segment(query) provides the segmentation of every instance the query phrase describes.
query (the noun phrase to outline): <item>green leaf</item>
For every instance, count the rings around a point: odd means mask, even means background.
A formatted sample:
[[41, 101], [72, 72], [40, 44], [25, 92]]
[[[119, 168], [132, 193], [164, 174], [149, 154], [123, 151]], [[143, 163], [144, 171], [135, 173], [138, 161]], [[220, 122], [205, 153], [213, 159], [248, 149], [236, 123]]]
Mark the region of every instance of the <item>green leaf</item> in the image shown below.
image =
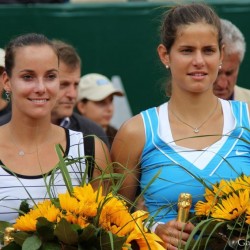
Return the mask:
[[86, 228], [82, 229], [82, 231], [79, 236], [79, 242], [90, 241], [96, 241], [97, 237], [97, 234], [99, 230], [92, 224], [89, 224]]
[[74, 230], [74, 229], [71, 224], [64, 219], [62, 219], [58, 224], [54, 232], [58, 239], [67, 245], [77, 245], [78, 241], [78, 232]]
[[94, 246], [85, 245], [83, 246], [84, 245], [79, 245], [78, 248], [78, 250], [96, 250], [100, 249]]
[[35, 235], [32, 236], [27, 238], [24, 242], [22, 246], [22, 250], [36, 250], [40, 249], [40, 248], [42, 245], [42, 243], [40, 239]]
[[48, 221], [46, 218], [42, 217], [41, 217], [37, 219], [37, 224], [36, 226], [38, 235], [41, 237], [42, 241], [48, 241], [53, 240], [54, 236], [54, 225], [53, 223]]
[[99, 235], [100, 248], [102, 250], [115, 250], [122, 249], [122, 247], [126, 240], [126, 237], [120, 237], [116, 235], [111, 233], [112, 232], [104, 232]]
[[77, 246], [73, 246], [63, 245], [64, 246], [60, 249], [67, 250], [78, 250], [78, 247]]
[[89, 224], [86, 228], [82, 229], [79, 235], [79, 241], [78, 250], [96, 250], [100, 249], [100, 245], [98, 237], [97, 236], [99, 231], [101, 231], [92, 224]]
[[22, 246], [22, 245], [27, 238], [31, 236], [30, 234], [22, 231], [17, 231], [19, 232], [15, 232], [13, 235], [14, 240], [18, 245]]
[[63, 177], [65, 185], [67, 189], [71, 196], [73, 192], [73, 188], [72, 181], [69, 174], [65, 160], [64, 160], [61, 146], [58, 143], [56, 146], [56, 151], [59, 158], [59, 161], [58, 166], [61, 171], [61, 173]]
[[62, 248], [60, 244], [58, 243], [44, 242], [46, 243], [43, 243], [41, 250], [61, 250]]
[[22, 247], [15, 243], [16, 242], [12, 242], [7, 245], [1, 248], [1, 250], [22, 250]]
[[[212, 219], [214, 218], [210, 218], [202, 221], [196, 225], [195, 229], [192, 232], [184, 248], [184, 250], [191, 250], [218, 249], [224, 249], [225, 243], [226, 242], [223, 242], [221, 238], [219, 238], [217, 233], [221, 230], [221, 228], [225, 223], [226, 222], [222, 222]], [[211, 247], [211, 243], [212, 243], [217, 247]]]

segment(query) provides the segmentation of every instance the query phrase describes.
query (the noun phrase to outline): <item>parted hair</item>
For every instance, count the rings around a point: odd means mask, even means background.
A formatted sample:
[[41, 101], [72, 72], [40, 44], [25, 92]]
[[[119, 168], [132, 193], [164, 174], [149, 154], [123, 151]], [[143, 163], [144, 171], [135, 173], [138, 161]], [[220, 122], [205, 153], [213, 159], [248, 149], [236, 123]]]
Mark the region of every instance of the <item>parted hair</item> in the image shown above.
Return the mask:
[[15, 64], [15, 54], [17, 49], [28, 46], [36, 45], [40, 46], [41, 45], [47, 45], [51, 47], [54, 51], [58, 58], [59, 58], [57, 49], [55, 47], [52, 43], [46, 36], [42, 34], [32, 33], [28, 33], [26, 34], [20, 35], [11, 40], [7, 45], [5, 49], [5, 69], [9, 77], [12, 73], [12, 69], [14, 68]]
[[165, 46], [168, 52], [168, 54], [171, 49], [172, 45], [173, 45], [178, 34], [178, 31], [181, 26], [188, 25], [192, 23], [196, 23], [201, 22], [212, 25], [217, 29], [218, 33], [218, 42], [220, 49], [222, 46], [222, 35], [220, 19], [213, 9], [209, 6], [203, 3], [192, 3], [190, 4], [179, 5], [171, 8], [166, 12], [165, 12], [162, 24], [160, 30], [161, 39], [161, 43]]

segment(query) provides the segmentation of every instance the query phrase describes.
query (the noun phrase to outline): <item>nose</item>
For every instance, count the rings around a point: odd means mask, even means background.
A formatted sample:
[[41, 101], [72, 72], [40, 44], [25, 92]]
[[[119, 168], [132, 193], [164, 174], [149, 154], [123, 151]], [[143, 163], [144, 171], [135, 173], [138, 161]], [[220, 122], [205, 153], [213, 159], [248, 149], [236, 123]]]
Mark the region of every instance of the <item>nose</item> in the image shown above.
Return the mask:
[[202, 53], [199, 51], [197, 51], [194, 56], [193, 61], [194, 66], [199, 67], [205, 66], [204, 65], [204, 59]]
[[36, 91], [40, 93], [42, 93], [46, 92], [46, 87], [44, 81], [42, 79], [38, 79], [38, 81], [36, 87]]
[[77, 88], [73, 85], [71, 85], [67, 87], [66, 92], [66, 96], [72, 99], [76, 99], [77, 95]]
[[113, 102], [108, 102], [107, 104], [106, 102], [106, 107], [108, 111], [112, 113], [114, 109], [114, 107]]

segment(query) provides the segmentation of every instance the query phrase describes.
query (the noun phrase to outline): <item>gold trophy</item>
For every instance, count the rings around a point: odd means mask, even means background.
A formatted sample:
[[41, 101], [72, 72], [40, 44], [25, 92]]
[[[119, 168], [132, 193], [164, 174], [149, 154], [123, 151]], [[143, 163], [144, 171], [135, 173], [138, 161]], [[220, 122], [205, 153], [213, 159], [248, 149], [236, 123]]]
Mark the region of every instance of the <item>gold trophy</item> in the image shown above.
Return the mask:
[[13, 239], [12, 233], [16, 231], [13, 227], [6, 227], [4, 233], [4, 246], [8, 245], [8, 244], [14, 240], [14, 237]]
[[177, 221], [182, 222], [186, 222], [188, 219], [189, 213], [191, 206], [192, 202], [192, 198], [191, 194], [187, 193], [180, 193], [178, 200], [178, 208]]

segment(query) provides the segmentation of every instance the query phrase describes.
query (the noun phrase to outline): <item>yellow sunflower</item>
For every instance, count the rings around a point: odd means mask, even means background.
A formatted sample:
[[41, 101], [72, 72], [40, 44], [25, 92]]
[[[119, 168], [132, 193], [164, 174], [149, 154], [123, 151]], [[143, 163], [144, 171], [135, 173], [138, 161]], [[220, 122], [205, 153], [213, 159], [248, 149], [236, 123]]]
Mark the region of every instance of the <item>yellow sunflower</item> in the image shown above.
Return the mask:
[[73, 213], [78, 214], [79, 204], [78, 200], [74, 197], [70, 196], [71, 195], [67, 192], [64, 194], [59, 194], [58, 196], [61, 208], [66, 211], [68, 212], [72, 212]]
[[246, 212], [246, 221], [245, 221], [249, 226], [250, 224], [250, 206], [248, 206]]
[[48, 221], [52, 222], [56, 222], [59, 214], [60, 214], [60, 210], [53, 205], [50, 200], [45, 200], [44, 202], [40, 203], [38, 203], [37, 207], [34, 208], [34, 212], [37, 212], [39, 217], [43, 217], [47, 219]]
[[134, 223], [134, 226], [132, 231], [129, 235], [126, 241], [126, 243], [122, 250], [125, 250], [130, 249], [131, 244], [130, 243], [134, 240], [135, 240], [141, 250], [148, 250], [150, 245], [150, 250], [161, 250], [165, 249], [160, 244], [162, 241], [157, 235], [153, 233], [149, 233], [147, 229], [144, 226], [144, 220], [148, 217], [148, 213], [146, 211], [141, 210], [134, 212], [132, 215]]
[[64, 218], [70, 223], [78, 225], [82, 228], [84, 228], [88, 226], [89, 225], [88, 218], [78, 215], [77, 215], [69, 212], [61, 216], [61, 218]]
[[21, 216], [17, 219], [15, 224], [12, 226], [17, 230], [28, 232], [32, 232], [36, 231], [37, 216], [35, 216], [31, 214], [27, 214], [23, 216]]
[[35, 208], [30, 210], [30, 212], [26, 214], [19, 217], [14, 225], [15, 230], [28, 231], [36, 231], [36, 226], [37, 220], [39, 217], [43, 217], [47, 219], [48, 221], [52, 222], [56, 222], [60, 213], [60, 210], [53, 205], [50, 200], [46, 200], [43, 202], [39, 202]]
[[[217, 198], [213, 191], [209, 190], [211, 189], [206, 188], [205, 191], [205, 192], [204, 196], [206, 201], [211, 203], [213, 202], [214, 204], [217, 200]], [[214, 188], [215, 190], [215, 187]]]
[[195, 206], [195, 212], [196, 210], [195, 214], [198, 216], [208, 216], [213, 212], [215, 204], [212, 200], [212, 202], [210, 201], [208, 202], [198, 201]]
[[216, 197], [217, 196], [219, 198], [232, 192], [232, 188], [230, 187], [229, 182], [225, 180], [221, 180], [220, 183], [218, 183], [214, 185], [213, 186], [213, 191]]
[[250, 176], [243, 175], [239, 177], [235, 180], [235, 185], [239, 185], [237, 187], [237, 190], [244, 189], [250, 189]]
[[99, 225], [106, 230], [111, 232], [121, 237], [126, 235], [131, 232], [134, 226], [134, 223], [132, 218], [124, 201], [119, 200], [118, 198], [112, 196], [112, 194], [109, 194], [105, 200], [103, 200], [103, 204], [100, 205], [101, 209], [101, 212], [99, 220]]
[[92, 217], [96, 216], [99, 202], [103, 199], [102, 192], [102, 187], [100, 187], [98, 191], [94, 191], [94, 190], [91, 185], [87, 184], [82, 187], [74, 187], [73, 192], [74, 196], [79, 200], [78, 206], [79, 214], [81, 214], [83, 216]]
[[217, 204], [214, 208], [214, 210], [211, 216], [214, 218], [228, 220], [232, 220], [238, 217], [245, 212], [247, 208], [249, 205], [249, 190], [246, 189], [238, 192], [238, 195], [235, 193], [230, 194], [229, 196], [221, 201], [221, 204]]

